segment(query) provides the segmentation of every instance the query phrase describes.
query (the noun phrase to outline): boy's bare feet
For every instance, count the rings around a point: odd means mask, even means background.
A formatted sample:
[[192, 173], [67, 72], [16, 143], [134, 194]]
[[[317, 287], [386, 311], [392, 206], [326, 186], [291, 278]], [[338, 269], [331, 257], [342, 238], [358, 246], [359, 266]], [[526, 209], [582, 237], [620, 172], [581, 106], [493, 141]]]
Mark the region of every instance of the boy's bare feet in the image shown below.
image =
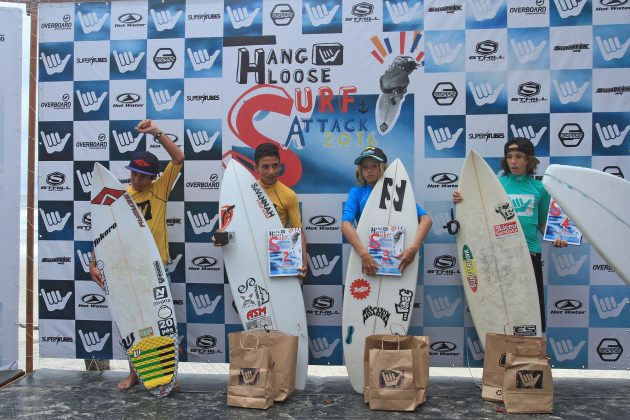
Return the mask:
[[130, 389], [139, 383], [139, 380], [135, 372], [131, 371], [127, 378], [126, 378], [120, 382], [119, 381], [118, 388], [121, 390], [128, 390]]

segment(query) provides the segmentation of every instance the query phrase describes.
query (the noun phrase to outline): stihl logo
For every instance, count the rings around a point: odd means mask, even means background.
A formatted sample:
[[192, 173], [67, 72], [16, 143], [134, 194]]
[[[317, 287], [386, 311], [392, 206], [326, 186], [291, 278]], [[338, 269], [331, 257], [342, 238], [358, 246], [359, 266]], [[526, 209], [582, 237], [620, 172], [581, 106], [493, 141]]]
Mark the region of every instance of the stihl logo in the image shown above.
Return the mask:
[[125, 190], [120, 190], [104, 187], [98, 195], [91, 200], [91, 204], [97, 204], [110, 206], [113, 203], [124, 194], [125, 194]]

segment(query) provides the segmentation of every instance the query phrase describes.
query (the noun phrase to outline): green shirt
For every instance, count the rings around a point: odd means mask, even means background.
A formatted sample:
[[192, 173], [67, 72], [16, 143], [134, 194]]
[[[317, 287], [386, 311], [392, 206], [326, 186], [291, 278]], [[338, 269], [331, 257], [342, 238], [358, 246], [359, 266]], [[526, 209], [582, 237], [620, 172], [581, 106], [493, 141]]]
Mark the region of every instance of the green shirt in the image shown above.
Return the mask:
[[519, 176], [508, 174], [500, 177], [500, 181], [511, 200], [514, 208], [524, 232], [529, 251], [533, 253], [540, 253], [542, 249], [538, 239], [538, 224], [546, 222], [547, 215], [550, 202], [550, 196], [544, 188], [542, 182], [529, 175]]

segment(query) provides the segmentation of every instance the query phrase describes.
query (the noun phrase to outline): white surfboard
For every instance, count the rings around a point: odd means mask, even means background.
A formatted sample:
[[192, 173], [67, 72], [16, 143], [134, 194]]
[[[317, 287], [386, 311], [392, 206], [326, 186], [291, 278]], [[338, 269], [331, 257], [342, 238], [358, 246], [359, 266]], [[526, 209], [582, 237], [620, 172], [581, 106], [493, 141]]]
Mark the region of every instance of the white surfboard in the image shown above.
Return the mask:
[[245, 330], [256, 329], [278, 330], [298, 337], [298, 348], [295, 389], [304, 389], [306, 383], [308, 364], [308, 336], [306, 315], [302, 291], [299, 281], [296, 277], [282, 277], [270, 278], [268, 274], [268, 254], [267, 235], [269, 230], [282, 228], [282, 224], [272, 202], [253, 176], [239, 163], [232, 159], [228, 163], [222, 182], [219, 201], [221, 228], [234, 235], [232, 241], [223, 248], [223, 257], [234, 301]]
[[463, 201], [455, 206], [456, 219], [461, 223], [457, 236], [457, 253], [464, 291], [479, 338], [485, 349], [485, 333], [532, 336], [541, 336], [541, 322], [536, 281], [530, 255], [522, 228], [509, 198], [494, 172], [479, 154], [472, 149], [465, 159], [460, 177], [459, 188]]
[[[364, 346], [366, 337], [373, 334], [406, 334], [409, 326], [416, 288], [419, 256], [404, 271], [400, 277], [384, 276], [369, 276], [362, 274], [361, 258], [353, 249], [350, 255], [345, 279], [342, 321], [342, 331], [344, 359], [353, 390], [362, 394], [364, 387]], [[382, 178], [378, 181], [369, 197], [356, 229], [360, 238], [368, 245], [370, 226], [404, 226], [404, 248], [411, 246], [417, 230], [418, 222], [415, 197], [408, 175], [401, 161], [397, 159], [390, 164]]]
[[158, 397], [168, 395], [174, 386], [177, 374], [178, 352], [177, 326], [170, 288], [157, 246], [141, 212], [118, 179], [99, 163], [95, 163], [92, 182], [91, 205], [93, 243], [98, 267], [105, 281], [105, 292], [113, 320], [122, 340], [122, 344], [141, 381], [150, 392]]
[[615, 272], [630, 286], [630, 260], [628, 251], [630, 243], [630, 182], [613, 175], [592, 169], [554, 164], [547, 168], [542, 181], [544, 186], [601, 256], [613, 267]]

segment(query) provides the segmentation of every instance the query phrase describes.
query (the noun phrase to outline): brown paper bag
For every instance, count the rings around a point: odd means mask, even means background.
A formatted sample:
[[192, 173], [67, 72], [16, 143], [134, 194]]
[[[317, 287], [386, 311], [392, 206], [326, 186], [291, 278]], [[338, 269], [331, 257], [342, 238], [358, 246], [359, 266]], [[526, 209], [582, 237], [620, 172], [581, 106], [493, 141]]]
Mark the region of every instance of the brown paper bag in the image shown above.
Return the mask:
[[537, 349], [532, 347], [526, 348], [518, 347], [518, 355], [508, 353], [506, 359], [506, 366], [503, 387], [503, 398], [507, 413], [553, 413], [553, 384], [551, 368], [548, 363], [549, 358], [544, 356], [536, 355]]
[[268, 348], [271, 359], [272, 382], [274, 397], [274, 401], [284, 401], [295, 391], [295, 382], [297, 358], [298, 337], [278, 331], [254, 330], [248, 330], [250, 331], [228, 334], [230, 350], [240, 347], [241, 336], [251, 336], [256, 337], [259, 341], [259, 347]]
[[502, 394], [502, 389], [505, 372], [505, 363], [507, 353], [517, 353], [516, 346], [532, 346], [536, 348], [537, 355], [546, 356], [546, 340], [542, 337], [531, 337], [517, 336], [501, 334], [487, 333], [486, 336], [485, 353], [482, 380], [482, 398], [487, 401], [499, 402], [503, 401]]
[[271, 362], [269, 348], [259, 347], [259, 341], [256, 337], [243, 335], [240, 339], [240, 348], [230, 349], [230, 364], [227, 394], [227, 406], [266, 409], [274, 404], [272, 383]]
[[364, 397], [371, 409], [380, 410], [411, 411], [426, 400], [429, 378], [428, 346], [429, 342], [428, 337], [385, 335], [373, 335], [366, 338], [364, 364], [365, 384]]

